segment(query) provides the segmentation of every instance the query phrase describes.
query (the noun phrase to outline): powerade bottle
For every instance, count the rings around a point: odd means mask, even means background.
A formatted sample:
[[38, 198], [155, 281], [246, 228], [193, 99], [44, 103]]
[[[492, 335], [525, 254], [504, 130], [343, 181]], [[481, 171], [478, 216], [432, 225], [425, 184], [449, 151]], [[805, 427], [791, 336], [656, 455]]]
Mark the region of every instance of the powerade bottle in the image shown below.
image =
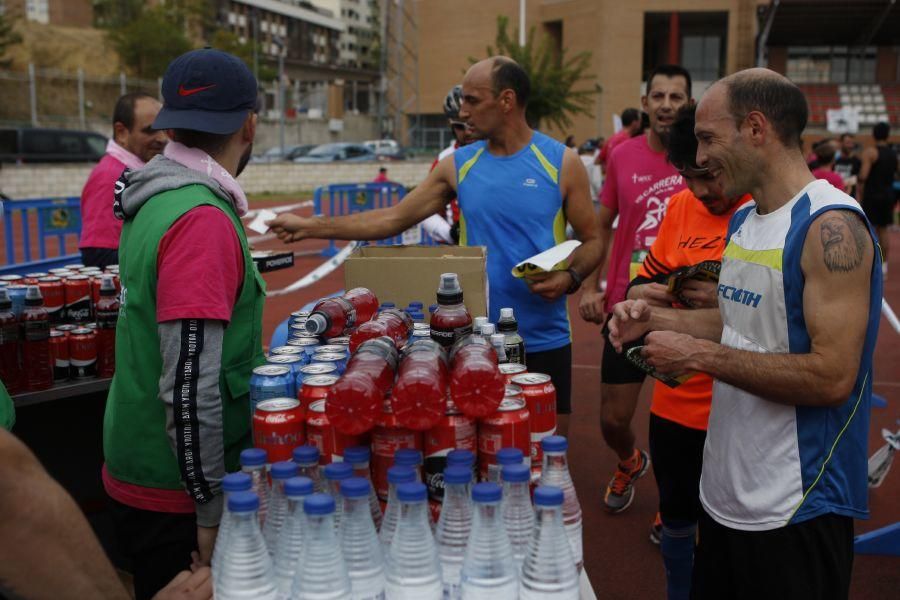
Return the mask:
[[95, 307], [97, 323], [97, 376], [101, 378], [113, 377], [115, 368], [115, 344], [116, 328], [119, 306], [116, 289], [112, 275], [103, 275], [101, 285], [100, 298]]
[[6, 290], [0, 287], [0, 378], [11, 395], [22, 391], [22, 374], [19, 362], [19, 348], [20, 336], [18, 319], [12, 309], [12, 302]]
[[440, 285], [437, 291], [438, 307], [430, 317], [431, 338], [446, 348], [450, 348], [458, 339], [472, 332], [472, 318], [468, 311], [463, 303], [463, 292], [456, 273], [443, 273], [441, 277]]
[[53, 374], [50, 359], [49, 339], [50, 333], [49, 315], [43, 306], [43, 300], [38, 286], [28, 286], [25, 299], [25, 305], [21, 316], [22, 334], [22, 363], [24, 368], [26, 388], [30, 391], [48, 389], [53, 385]]
[[497, 331], [503, 334], [507, 360], [510, 363], [525, 364], [525, 345], [524, 340], [518, 332], [518, 324], [512, 308], [501, 308], [500, 317], [496, 325]]
[[377, 312], [379, 305], [378, 300], [372, 292], [365, 288], [354, 288], [345, 293], [342, 297], [334, 298], [327, 298], [319, 301], [314, 307], [305, 324], [307, 332], [320, 337], [331, 338], [347, 334], [357, 326], [370, 320]]

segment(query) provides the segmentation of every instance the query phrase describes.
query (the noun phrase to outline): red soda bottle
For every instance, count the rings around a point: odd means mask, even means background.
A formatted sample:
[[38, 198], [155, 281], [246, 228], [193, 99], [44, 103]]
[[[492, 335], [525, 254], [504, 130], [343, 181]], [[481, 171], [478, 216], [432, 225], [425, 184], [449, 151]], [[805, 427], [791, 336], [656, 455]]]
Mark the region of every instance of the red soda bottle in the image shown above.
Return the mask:
[[440, 345], [432, 340], [421, 340], [410, 345], [406, 350], [400, 363], [397, 380], [392, 393], [392, 410], [401, 426], [417, 431], [425, 431], [431, 429], [443, 416], [446, 410], [448, 375], [446, 354]]
[[100, 298], [95, 307], [97, 322], [97, 376], [101, 378], [113, 377], [115, 368], [115, 343], [116, 327], [119, 305], [116, 289], [112, 275], [103, 275], [100, 290]]
[[50, 350], [49, 343], [50, 331], [49, 316], [43, 305], [43, 300], [38, 286], [28, 286], [25, 301], [25, 306], [21, 316], [22, 334], [22, 357], [25, 370], [26, 388], [30, 391], [47, 389], [51, 387], [53, 382], [52, 366], [50, 362]]
[[0, 288], [0, 378], [11, 395], [23, 391], [22, 373], [19, 360], [20, 342], [20, 336], [18, 319], [12, 309], [12, 302], [5, 288]]
[[431, 338], [446, 348], [450, 347], [460, 338], [472, 332], [472, 318], [468, 311], [463, 303], [463, 292], [456, 273], [443, 273], [441, 277], [440, 285], [437, 292], [438, 307], [430, 317]]
[[470, 335], [458, 342], [454, 348], [450, 358], [451, 371], [450, 382], [450, 392], [452, 401], [466, 415], [475, 418], [484, 418], [494, 413], [503, 399], [505, 392], [505, 379], [499, 370], [496, 352], [487, 340], [479, 336]]
[[348, 363], [346, 372], [329, 390], [326, 405], [326, 414], [330, 422], [339, 432], [350, 435], [357, 435], [370, 430], [375, 424], [382, 410], [384, 397], [388, 394], [393, 383], [398, 357], [393, 342], [387, 338], [380, 338], [364, 342]]
[[399, 358], [398, 352], [392, 340], [386, 337], [369, 340], [361, 344], [348, 362], [347, 371], [353, 371], [360, 370], [371, 375], [385, 395], [389, 392], [394, 382], [394, 378]]
[[403, 311], [389, 308], [381, 311], [373, 320], [359, 326], [351, 335], [349, 350], [353, 353], [364, 341], [381, 337], [387, 337], [391, 339], [397, 348], [401, 347], [406, 344], [409, 334], [413, 327], [413, 322], [410, 316]]
[[372, 318], [379, 306], [377, 298], [372, 292], [364, 288], [354, 288], [341, 297], [321, 299], [314, 307], [306, 322], [307, 333], [326, 338], [331, 338], [347, 334], [356, 327]]

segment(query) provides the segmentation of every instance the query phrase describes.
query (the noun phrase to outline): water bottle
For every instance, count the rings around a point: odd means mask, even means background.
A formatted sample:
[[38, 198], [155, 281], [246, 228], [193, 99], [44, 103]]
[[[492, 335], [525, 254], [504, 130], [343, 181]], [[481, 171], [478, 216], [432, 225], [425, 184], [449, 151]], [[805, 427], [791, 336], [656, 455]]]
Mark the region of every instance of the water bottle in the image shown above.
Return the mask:
[[287, 511], [285, 521], [279, 533], [277, 541], [273, 567], [276, 586], [278, 594], [278, 600], [290, 600], [293, 582], [299, 558], [302, 552], [306, 536], [306, 520], [303, 508], [303, 502], [306, 497], [314, 493], [314, 485], [312, 480], [306, 477], [293, 477], [285, 482], [284, 487], [287, 500]]
[[520, 593], [520, 600], [579, 600], [579, 578], [563, 522], [564, 492], [556, 487], [542, 486], [535, 489], [534, 500], [536, 512], [536, 524], [528, 547], [528, 551], [521, 570]]
[[327, 493], [327, 489], [322, 479], [319, 467], [319, 460], [320, 454], [317, 446], [312, 445], [303, 445], [295, 448], [292, 453], [292, 461], [298, 465], [298, 475], [312, 479], [316, 493]]
[[241, 470], [251, 476], [252, 480], [252, 491], [257, 494], [259, 501], [258, 515], [260, 520], [260, 526], [264, 525], [267, 512], [267, 506], [269, 491], [268, 479], [266, 470], [267, 454], [265, 450], [258, 448], [249, 448], [244, 450], [240, 454], [240, 459]]
[[369, 500], [372, 487], [367, 479], [360, 477], [352, 477], [342, 481], [340, 486], [343, 503], [341, 523], [339, 530], [340, 545], [347, 567], [350, 580], [353, 600], [385, 600], [382, 546], [378, 539], [369, 504]]
[[488, 317], [484, 316], [476, 316], [473, 321], [473, 335], [480, 336], [482, 335], [482, 329], [483, 325], [489, 322]]
[[215, 592], [217, 600], [276, 600], [276, 589], [274, 584], [271, 558], [267, 552], [260, 527], [257, 512], [260, 506], [260, 499], [254, 492], [233, 492], [228, 499], [229, 516], [233, 523], [222, 563], [222, 569]]
[[303, 504], [306, 521], [306, 534], [301, 554], [298, 562], [291, 595], [291, 600], [351, 600], [351, 585], [337, 536], [334, 522], [335, 500], [330, 494], [313, 494], [306, 497]]
[[501, 507], [503, 522], [511, 544], [513, 556], [517, 573], [520, 569], [525, 557], [535, 524], [535, 515], [531, 499], [530, 488], [531, 470], [527, 465], [519, 463], [504, 466], [502, 470], [503, 490], [503, 499]]
[[474, 485], [472, 489], [473, 511], [473, 523], [461, 572], [461, 599], [466, 600], [518, 600], [518, 580], [509, 539], [505, 532], [500, 508], [502, 496], [502, 488], [496, 483], [487, 482]]
[[394, 466], [399, 466], [408, 467], [414, 470], [416, 476], [416, 480], [422, 482], [423, 453], [419, 450], [414, 448], [400, 448], [395, 451], [394, 460]]
[[472, 479], [472, 463], [448, 466], [444, 471], [444, 495], [442, 507], [435, 534], [442, 572], [443, 586], [443, 596], [445, 600], [458, 600], [460, 596], [460, 573], [472, 524], [472, 507], [470, 499], [470, 486]]
[[471, 451], [467, 449], [454, 449], [447, 454], [446, 461], [446, 467], [455, 466], [459, 466], [474, 467], [475, 461], [475, 454]]
[[582, 513], [574, 485], [567, 466], [567, 451], [568, 443], [566, 438], [562, 436], [549, 436], [542, 439], [543, 461], [540, 485], [558, 487], [563, 491], [564, 497], [562, 512], [563, 522], [572, 547], [572, 553], [576, 568], [580, 572], [583, 565], [582, 542]]
[[342, 505], [340, 491], [340, 486], [342, 481], [353, 476], [353, 469], [351, 465], [343, 462], [338, 462], [326, 465], [324, 472], [329, 494], [335, 499], [336, 505], [334, 516], [335, 527], [339, 527], [342, 514]]
[[389, 486], [388, 489], [388, 498], [382, 523], [379, 534], [379, 538], [386, 552], [391, 543], [399, 521], [400, 511], [400, 505], [397, 496], [396, 486], [406, 483], [411, 483], [416, 481], [416, 475], [414, 470], [408, 467], [398, 466], [389, 467], [387, 474]]
[[[371, 472], [370, 468], [371, 450], [366, 446], [347, 447], [344, 451], [344, 461], [352, 466], [354, 477], [360, 477], [364, 478], [371, 483]], [[371, 515], [375, 526], [376, 531], [380, 528], [383, 517], [380, 504], [373, 486], [369, 485], [369, 497], [368, 501]]]
[[287, 511], [287, 499], [284, 488], [285, 481], [297, 475], [297, 465], [290, 461], [273, 463], [270, 473], [272, 481], [268, 502], [268, 511], [266, 520], [263, 526], [263, 533], [270, 555], [274, 555], [276, 545], [279, 532], [284, 522]]
[[396, 497], [400, 505], [400, 515], [396, 531], [388, 552], [385, 573], [387, 597], [393, 600], [442, 600], [443, 590], [440, 566], [437, 549], [429, 522], [429, 514], [427, 502], [427, 488], [423, 483], [416, 482], [397, 485]]
[[509, 362], [506, 352], [505, 340], [505, 336], [499, 332], [494, 334], [491, 334], [489, 339], [497, 354], [499, 364], [504, 364]]
[[214, 584], [222, 570], [222, 563], [231, 529], [232, 523], [228, 506], [228, 500], [231, 494], [236, 492], [251, 491], [252, 487], [252, 477], [246, 473], [239, 472], [227, 474], [222, 481], [222, 488], [225, 502], [211, 562]]
[[489, 464], [487, 472], [487, 481], [501, 484], [501, 471], [505, 466], [512, 465], [523, 464], [524, 460], [524, 454], [521, 449], [512, 447], [505, 447], [496, 452], [496, 464]]

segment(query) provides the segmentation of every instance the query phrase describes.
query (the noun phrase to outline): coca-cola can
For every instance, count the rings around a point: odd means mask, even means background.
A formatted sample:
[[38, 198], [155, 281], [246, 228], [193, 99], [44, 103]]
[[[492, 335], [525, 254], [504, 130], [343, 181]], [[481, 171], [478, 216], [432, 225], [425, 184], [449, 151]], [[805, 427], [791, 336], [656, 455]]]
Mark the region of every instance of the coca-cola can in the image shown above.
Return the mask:
[[49, 273], [43, 272], [34, 272], [25, 274], [21, 282], [24, 285], [38, 285], [39, 279], [46, 277], [50, 274]]
[[530, 433], [529, 414], [524, 398], [507, 395], [494, 414], [480, 421], [478, 436], [478, 459], [480, 476], [482, 480], [488, 480], [488, 474], [491, 465], [497, 465], [496, 454], [501, 448], [510, 447], [519, 448], [523, 453], [525, 464], [530, 464]]
[[308, 412], [312, 404], [326, 398], [330, 389], [338, 380], [337, 376], [329, 374], [323, 374], [321, 375], [313, 375], [305, 378], [302, 383], [302, 386], [298, 393], [298, 397], [304, 409]]
[[70, 371], [72, 379], [80, 379], [96, 377], [97, 350], [97, 339], [96, 332], [87, 328], [78, 328], [71, 331], [69, 335], [68, 342], [70, 365]]
[[388, 481], [387, 474], [388, 470], [393, 464], [395, 451], [402, 448], [411, 448], [423, 450], [423, 434], [400, 426], [395, 416], [391, 411], [389, 400], [386, 400], [383, 410], [372, 432], [372, 452], [371, 457], [372, 479], [373, 485], [379, 498], [386, 501], [388, 496]]
[[253, 416], [252, 427], [254, 446], [266, 450], [269, 462], [275, 462], [291, 460], [293, 449], [305, 443], [305, 415], [299, 400], [292, 398], [276, 398], [263, 401], [256, 405]]
[[443, 473], [446, 466], [446, 458], [448, 453], [455, 449], [466, 449], [477, 453], [477, 424], [474, 418], [461, 414], [445, 414], [435, 426], [424, 433], [424, 460], [425, 482], [428, 487], [429, 498], [436, 502], [442, 502], [444, 492]]
[[91, 285], [89, 277], [84, 275], [75, 275], [65, 279], [65, 320], [72, 323], [84, 324], [90, 322], [92, 317], [92, 298]]
[[59, 277], [64, 278], [75, 274], [75, 272], [65, 268], [55, 268], [48, 271], [50, 275]]
[[66, 333], [58, 330], [51, 330], [49, 339], [50, 357], [53, 373], [53, 378], [55, 382], [64, 381], [70, 378], [70, 373], [69, 341]]
[[38, 283], [44, 303], [44, 307], [47, 311], [51, 325], [61, 324], [64, 320], [65, 314], [64, 310], [65, 306], [65, 285], [59, 277], [52, 276], [48, 276], [39, 279]]
[[516, 363], [504, 363], [499, 365], [499, 371], [505, 377], [507, 385], [512, 383], [512, 378], [522, 374], [527, 373], [527, 368], [524, 364]]
[[80, 263], [73, 263], [75, 264], [64, 265], [64, 269], [72, 271], [77, 271], [85, 267], [85, 265]]
[[73, 330], [79, 329], [79, 325], [69, 324], [63, 324], [56, 326], [56, 330], [61, 332], [66, 336], [67, 340]]
[[339, 432], [330, 424], [325, 411], [326, 400], [316, 400], [306, 409], [306, 435], [308, 443], [317, 447], [320, 453], [320, 465], [325, 465], [343, 460], [343, 454], [345, 449], [353, 446], [368, 445], [368, 435], [364, 434], [358, 435], [349, 435]]
[[102, 272], [96, 272], [84, 273], [82, 270], [82, 274], [88, 275], [90, 278], [92, 302], [95, 306], [100, 300], [101, 296], [100, 291], [102, 283]]
[[530, 373], [516, 376], [512, 379], [513, 383], [521, 388], [530, 416], [531, 463], [533, 472], [540, 473], [542, 462], [541, 440], [555, 433], [557, 425], [556, 398], [556, 391], [549, 375], [541, 373]]
[[319, 375], [328, 375], [337, 376], [337, 370], [333, 365], [317, 364], [311, 364], [300, 367], [296, 383], [297, 383], [298, 397], [302, 391], [302, 387], [307, 378]]

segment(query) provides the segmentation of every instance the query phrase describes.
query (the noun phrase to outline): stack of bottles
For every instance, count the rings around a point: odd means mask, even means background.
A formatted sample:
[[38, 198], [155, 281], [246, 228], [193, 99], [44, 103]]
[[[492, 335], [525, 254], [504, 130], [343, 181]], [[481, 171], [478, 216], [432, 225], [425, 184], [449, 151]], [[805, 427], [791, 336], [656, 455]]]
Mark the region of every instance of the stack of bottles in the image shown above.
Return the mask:
[[7, 275], [0, 278], [0, 377], [11, 394], [48, 389], [56, 382], [97, 377], [112, 377], [115, 366], [115, 331], [119, 308], [118, 294], [119, 286], [117, 269], [103, 274], [98, 268], [86, 268], [80, 265], [71, 265], [66, 269], [58, 269], [50, 273], [31, 273], [25, 276]]
[[414, 466], [414, 453], [398, 453], [396, 464], [389, 469], [388, 501], [384, 515], [374, 513], [372, 482], [355, 468], [369, 460], [364, 449], [347, 452], [355, 464], [335, 463], [323, 470], [328, 483], [323, 493], [315, 484], [322, 479], [316, 465], [289, 462], [272, 464], [272, 485], [258, 476], [259, 449], [242, 454], [242, 472], [228, 475], [223, 481], [226, 505], [213, 558], [213, 577], [216, 599], [343, 599], [432, 600], [467, 598], [498, 600], [541, 599], [578, 599], [581, 562], [581, 514], [567, 466], [565, 437], [553, 436], [544, 439], [544, 461], [541, 484], [530, 494], [530, 469], [523, 463], [504, 465], [499, 482], [473, 483], [473, 458], [468, 451], [452, 452], [444, 473], [445, 501], [439, 520], [433, 523], [427, 504], [428, 492]]

